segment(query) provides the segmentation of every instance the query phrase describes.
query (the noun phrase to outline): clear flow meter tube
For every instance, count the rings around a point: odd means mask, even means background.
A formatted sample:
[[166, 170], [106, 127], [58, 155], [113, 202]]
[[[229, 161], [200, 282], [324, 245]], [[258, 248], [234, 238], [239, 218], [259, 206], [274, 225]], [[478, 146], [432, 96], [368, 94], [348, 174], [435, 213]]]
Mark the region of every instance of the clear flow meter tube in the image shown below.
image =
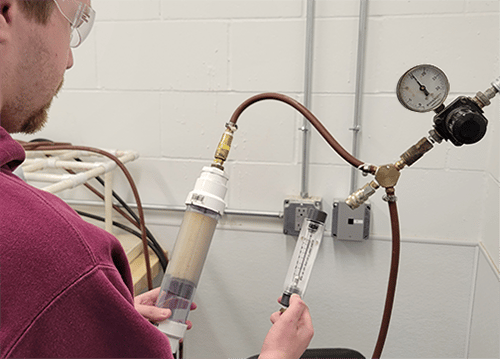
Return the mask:
[[325, 222], [327, 215], [325, 212], [315, 209], [310, 218], [305, 218], [301, 229], [285, 280], [284, 286], [284, 290], [280, 304], [284, 307], [288, 307], [291, 295], [295, 293], [303, 296], [305, 292], [320, 245], [323, 237], [325, 226]]
[[187, 208], [174, 246], [172, 257], [167, 267], [162, 283], [156, 306], [171, 309], [172, 315], [169, 319], [159, 323], [158, 328], [167, 335], [173, 352], [177, 351], [179, 340], [183, 337], [187, 327], [186, 322], [198, 283], [217, 223], [225, 208], [224, 196], [227, 190], [227, 177], [222, 169], [212, 167], [204, 167], [200, 176], [196, 182], [194, 190], [190, 192], [186, 201]]

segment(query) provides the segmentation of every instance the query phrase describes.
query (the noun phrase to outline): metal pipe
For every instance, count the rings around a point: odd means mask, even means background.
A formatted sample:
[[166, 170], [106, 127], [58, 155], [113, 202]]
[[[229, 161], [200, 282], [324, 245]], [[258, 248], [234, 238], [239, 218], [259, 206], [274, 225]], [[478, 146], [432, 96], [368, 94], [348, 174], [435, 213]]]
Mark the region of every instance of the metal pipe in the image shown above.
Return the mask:
[[[228, 215], [251, 216], [260, 217], [277, 218], [283, 218], [283, 212], [276, 212], [256, 211], [246, 210], [230, 209], [226, 209], [223, 213]], [[183, 212], [187, 209], [185, 206], [181, 206], [148, 204], [143, 204], [142, 206], [144, 210], [157, 210], [179, 212]], [[100, 207], [104, 206], [103, 202], [98, 201], [84, 200], [74, 200], [68, 199], [64, 201], [70, 205], [96, 206]], [[132, 208], [136, 208], [137, 206], [131, 203], [127, 203], [128, 206]]]
[[[305, 55], [305, 66], [304, 89], [304, 106], [310, 110], [311, 98], [312, 74], [313, 64], [314, 31], [314, 22], [315, 0], [308, 0], [307, 3], [306, 36]], [[304, 117], [301, 129], [303, 133], [302, 140], [302, 164], [301, 187], [301, 192], [300, 194], [302, 198], [308, 198], [308, 177], [309, 155], [309, 147], [310, 125], [308, 120]]]
[[[365, 60], [365, 46], [366, 34], [367, 10], [368, 0], [360, 0], [359, 22], [358, 29], [358, 38], [357, 61], [356, 78], [355, 101], [353, 125], [351, 129], [353, 132], [353, 139], [351, 152], [354, 157], [358, 157], [358, 149], [359, 145], [358, 141], [360, 126], [362, 91], [363, 80]], [[351, 172], [351, 188], [350, 193], [353, 193], [357, 188], [358, 169], [352, 167]]]

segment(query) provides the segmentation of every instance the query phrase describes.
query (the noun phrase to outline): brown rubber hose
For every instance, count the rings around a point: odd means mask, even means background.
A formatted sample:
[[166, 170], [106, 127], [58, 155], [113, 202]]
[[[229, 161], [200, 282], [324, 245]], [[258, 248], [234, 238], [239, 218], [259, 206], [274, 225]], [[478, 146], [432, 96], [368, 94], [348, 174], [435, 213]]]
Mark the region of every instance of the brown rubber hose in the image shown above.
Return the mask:
[[231, 123], [235, 124], [242, 112], [251, 105], [259, 101], [271, 99], [283, 102], [293, 107], [297, 110], [313, 125], [332, 148], [343, 158], [352, 165], [357, 168], [358, 168], [365, 163], [354, 157], [341, 146], [313, 114], [303, 105], [297, 101], [283, 94], [275, 93], [262, 93], [249, 98], [240, 105], [234, 112], [230, 120]]
[[392, 312], [394, 302], [399, 265], [400, 251], [400, 233], [397, 206], [396, 201], [388, 201], [391, 222], [392, 240], [392, 251], [391, 266], [384, 311], [378, 339], [372, 357], [374, 359], [379, 359], [381, 356], [387, 335]]

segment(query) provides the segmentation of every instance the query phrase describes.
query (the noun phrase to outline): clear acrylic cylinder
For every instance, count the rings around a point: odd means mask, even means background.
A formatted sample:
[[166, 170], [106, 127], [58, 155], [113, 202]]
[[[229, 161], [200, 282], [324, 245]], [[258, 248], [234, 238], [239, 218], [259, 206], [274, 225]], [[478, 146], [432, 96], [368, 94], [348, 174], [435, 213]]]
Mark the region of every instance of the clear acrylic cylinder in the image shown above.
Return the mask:
[[172, 352], [176, 352], [179, 341], [183, 337], [187, 327], [186, 322], [195, 293], [209, 249], [216, 226], [225, 208], [224, 196], [227, 190], [226, 184], [228, 179], [222, 170], [214, 167], [204, 167], [200, 176], [196, 182], [194, 190], [190, 192], [186, 201], [187, 206], [173, 250], [172, 255], [163, 278], [159, 296], [156, 305], [160, 307], [169, 309], [173, 312], [170, 318], [158, 324], [158, 328], [169, 337]]
[[281, 303], [284, 307], [288, 307], [291, 295], [295, 293], [304, 296], [323, 236], [325, 228], [326, 213], [318, 210], [316, 210], [310, 218], [305, 218], [300, 232], [297, 241], [296, 245], [285, 280]]
[[213, 235], [220, 215], [214, 211], [193, 205], [188, 205], [183, 219], [173, 251], [173, 255], [165, 273], [160, 290], [160, 294], [156, 306], [171, 309], [173, 315], [168, 319], [178, 322], [185, 323], [187, 319], [196, 288], [206, 259]]

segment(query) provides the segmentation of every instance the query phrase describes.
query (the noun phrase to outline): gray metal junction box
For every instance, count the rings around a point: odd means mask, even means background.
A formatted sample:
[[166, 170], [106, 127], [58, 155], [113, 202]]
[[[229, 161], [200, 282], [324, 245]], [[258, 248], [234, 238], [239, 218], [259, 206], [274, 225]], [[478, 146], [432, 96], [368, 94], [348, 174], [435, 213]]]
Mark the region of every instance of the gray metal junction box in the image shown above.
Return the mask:
[[370, 217], [371, 207], [369, 203], [365, 203], [353, 210], [343, 201], [337, 200], [333, 202], [332, 223], [332, 237], [342, 240], [350, 240], [359, 241], [369, 239]]

